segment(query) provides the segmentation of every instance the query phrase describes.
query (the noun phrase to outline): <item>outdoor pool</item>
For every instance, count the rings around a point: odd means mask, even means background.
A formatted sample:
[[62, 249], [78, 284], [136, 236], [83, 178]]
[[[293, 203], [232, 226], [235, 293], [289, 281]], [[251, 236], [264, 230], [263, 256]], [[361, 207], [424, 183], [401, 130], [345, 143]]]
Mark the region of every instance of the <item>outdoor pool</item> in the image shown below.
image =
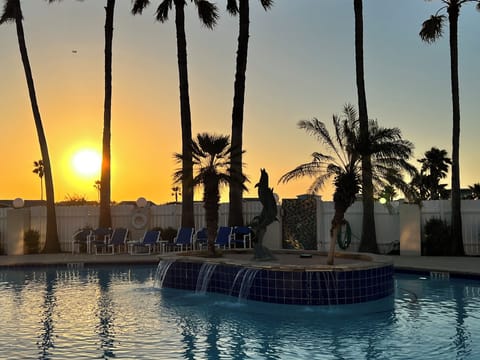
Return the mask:
[[432, 279], [428, 276], [395, 273], [395, 296], [363, 304], [334, 306], [314, 306], [282, 305], [240, 300], [233, 297], [216, 294], [154, 288], [155, 266], [100, 266], [81, 268], [52, 267], [36, 268], [9, 268], [0, 270], [0, 359], [279, 359], [480, 359], [480, 281], [460, 279]]

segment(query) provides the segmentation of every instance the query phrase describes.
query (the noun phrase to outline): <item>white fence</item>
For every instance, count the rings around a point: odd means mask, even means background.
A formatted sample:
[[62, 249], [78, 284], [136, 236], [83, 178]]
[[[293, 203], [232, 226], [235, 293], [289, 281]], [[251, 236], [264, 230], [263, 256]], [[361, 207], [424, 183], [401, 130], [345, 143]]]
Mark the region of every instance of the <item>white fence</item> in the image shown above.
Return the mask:
[[[126, 227], [130, 229], [132, 238], [138, 238], [146, 228], [157, 227], [164, 228], [168, 227], [179, 228], [181, 218], [181, 204], [168, 204], [141, 209], [131, 205], [112, 206], [112, 222], [114, 227]], [[87, 226], [96, 227], [98, 223], [99, 213], [99, 206], [58, 206], [56, 210], [59, 239], [63, 251], [70, 251], [72, 234], [80, 228]], [[395, 202], [387, 205], [375, 203], [375, 221], [378, 247], [381, 253], [386, 253], [392, 249], [392, 245], [400, 241], [399, 203]], [[467, 255], [480, 255], [480, 201], [470, 200], [462, 200], [462, 216], [464, 247]], [[334, 203], [317, 200], [317, 242], [319, 251], [328, 249], [330, 223], [334, 213]], [[436, 201], [425, 201], [420, 208], [421, 217], [420, 222], [423, 226], [428, 219], [433, 217], [440, 218], [449, 222], [451, 210], [449, 200], [440, 200]], [[357, 251], [359, 246], [362, 224], [362, 202], [357, 202], [348, 209], [345, 217], [349, 221], [352, 231], [352, 243], [348, 251]], [[46, 207], [31, 207], [30, 212], [30, 228], [40, 230], [42, 240], [45, 238], [46, 214]], [[7, 221], [9, 211], [17, 211], [10, 208], [0, 208], [0, 250], [6, 248], [8, 226]], [[244, 201], [244, 216], [247, 223], [251, 221], [253, 217], [259, 215], [262, 209], [260, 201]], [[195, 217], [195, 228], [205, 227], [203, 203], [195, 203], [194, 211]], [[228, 217], [228, 204], [220, 204], [219, 221], [220, 225], [226, 225]], [[145, 215], [146, 223], [141, 227], [135, 228], [133, 221], [135, 215], [140, 212]]]

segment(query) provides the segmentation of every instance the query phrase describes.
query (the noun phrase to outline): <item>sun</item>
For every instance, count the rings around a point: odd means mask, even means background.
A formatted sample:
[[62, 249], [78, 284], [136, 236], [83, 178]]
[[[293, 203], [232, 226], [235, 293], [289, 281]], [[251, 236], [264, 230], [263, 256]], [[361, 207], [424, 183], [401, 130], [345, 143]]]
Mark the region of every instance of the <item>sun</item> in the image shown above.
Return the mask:
[[101, 164], [101, 157], [99, 153], [95, 150], [89, 149], [83, 149], [78, 151], [73, 155], [72, 160], [72, 165], [74, 169], [77, 174], [86, 177], [98, 174], [100, 170]]

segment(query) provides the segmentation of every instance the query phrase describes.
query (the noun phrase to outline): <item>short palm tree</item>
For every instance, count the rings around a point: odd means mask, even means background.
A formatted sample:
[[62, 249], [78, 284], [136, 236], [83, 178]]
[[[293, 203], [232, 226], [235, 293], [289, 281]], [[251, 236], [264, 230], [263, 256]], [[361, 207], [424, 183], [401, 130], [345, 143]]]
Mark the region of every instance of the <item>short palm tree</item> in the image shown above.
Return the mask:
[[423, 22], [421, 30], [419, 34], [422, 40], [428, 43], [433, 43], [442, 36], [446, 17], [441, 13], [444, 11], [448, 12], [449, 34], [450, 57], [451, 92], [452, 98], [452, 117], [453, 121], [452, 134], [452, 165], [451, 184], [452, 188], [451, 199], [452, 213], [451, 217], [452, 237], [452, 242], [451, 255], [464, 255], [463, 239], [462, 232], [461, 205], [460, 178], [459, 161], [460, 131], [460, 106], [459, 87], [458, 64], [458, 20], [461, 6], [466, 3], [473, 2], [477, 4], [477, 9], [480, 9], [480, 0], [440, 0], [444, 5], [433, 15], [427, 20]]
[[441, 180], [447, 177], [449, 167], [452, 163], [451, 159], [447, 156], [448, 154], [446, 150], [433, 147], [431, 149], [425, 152], [424, 158], [417, 160], [422, 164], [420, 172], [420, 176], [423, 177], [423, 184], [426, 188], [428, 195], [428, 199], [435, 200], [441, 199], [445, 197], [445, 185], [440, 183]]
[[[193, 198], [193, 168], [191, 144], [192, 135], [191, 128], [191, 119], [188, 78], [187, 55], [187, 47], [185, 31], [185, 18], [184, 9], [186, 5], [186, 0], [162, 0], [156, 11], [156, 19], [162, 23], [168, 20], [169, 11], [175, 6], [175, 17], [177, 44], [177, 56], [180, 91], [180, 104], [182, 139], [182, 165], [183, 169], [182, 184], [182, 226], [187, 227], [194, 227]], [[190, 0], [197, 6], [199, 18], [206, 27], [212, 29], [216, 24], [218, 18], [218, 14], [216, 5], [206, 0]], [[132, 14], [141, 14], [144, 9], [150, 2], [150, 0], [133, 0], [134, 4], [132, 10]]]
[[[320, 190], [327, 181], [332, 178], [335, 186], [333, 198], [335, 206], [335, 211], [330, 230], [331, 239], [328, 264], [334, 263], [335, 240], [340, 227], [345, 222], [344, 215], [349, 206], [352, 205], [361, 189], [362, 178], [361, 165], [362, 160], [359, 122], [357, 118], [357, 113], [352, 105], [346, 104], [342, 116], [333, 115], [334, 137], [331, 136], [325, 124], [317, 119], [300, 121], [297, 126], [317, 138], [326, 148], [326, 152], [316, 152], [312, 154], [312, 161], [298, 166], [281, 177], [280, 181], [285, 183], [305, 176], [313, 177], [314, 181], [308, 191], [313, 194]], [[369, 140], [371, 145], [372, 173], [373, 184], [376, 189], [381, 189], [388, 185], [393, 185], [402, 190], [407, 188], [402, 175], [403, 171], [413, 172], [416, 170], [407, 161], [412, 154], [413, 144], [401, 138], [401, 131], [397, 128], [380, 128], [375, 120], [369, 120]]]
[[[211, 256], [215, 255], [215, 241], [218, 225], [218, 215], [220, 196], [220, 186], [231, 184], [236, 178], [230, 176], [229, 172], [231, 148], [229, 136], [202, 133], [197, 135], [196, 140], [191, 143], [194, 167], [196, 173], [193, 180], [194, 186], [203, 186], [203, 197], [208, 240], [208, 251]], [[177, 182], [181, 181], [183, 176], [183, 169], [179, 169], [174, 175], [174, 180]], [[183, 157], [182, 155], [176, 154], [177, 161], [181, 162]]]
[[56, 253], [60, 251], [60, 245], [58, 236], [55, 205], [53, 179], [47, 142], [43, 126], [40, 112], [37, 100], [33, 77], [27, 50], [23, 26], [23, 17], [21, 7], [20, 0], [6, 0], [3, 11], [0, 17], [0, 25], [7, 22], [14, 22], [16, 26], [17, 36], [22, 61], [26, 78], [27, 84], [33, 115], [40, 147], [45, 179], [45, 187], [47, 207], [46, 241], [42, 252], [47, 253]]
[[[239, 28], [236, 61], [236, 68], [234, 86], [234, 96], [233, 100], [231, 140], [232, 147], [231, 162], [231, 167], [230, 171], [232, 175], [242, 173], [243, 159], [242, 161], [243, 147], [243, 123], [245, 91], [246, 75], [248, 52], [250, 18], [249, 11], [249, 0], [227, 0], [227, 11], [233, 15], [238, 15], [239, 19]], [[243, 179], [231, 184], [229, 191], [229, 215], [228, 222], [230, 226], [240, 226], [244, 224], [243, 213]], [[273, 5], [273, 0], [260, 0], [261, 4], [266, 11]]]
[[476, 183], [474, 184], [469, 186], [469, 190], [471, 191], [471, 196], [470, 194], [469, 198], [475, 200], [479, 200], [480, 198], [480, 183]]
[[41, 191], [41, 199], [43, 202], [43, 185], [44, 169], [43, 160], [37, 160], [39, 161], [34, 161], [34, 168], [33, 173], [37, 174], [38, 175], [40, 179]]

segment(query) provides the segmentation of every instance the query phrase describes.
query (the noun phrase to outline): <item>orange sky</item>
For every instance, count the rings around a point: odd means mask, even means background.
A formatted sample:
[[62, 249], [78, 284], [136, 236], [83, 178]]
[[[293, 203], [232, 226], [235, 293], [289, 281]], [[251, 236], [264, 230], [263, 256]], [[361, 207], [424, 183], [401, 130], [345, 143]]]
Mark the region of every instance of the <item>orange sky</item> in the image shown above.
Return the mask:
[[[276, 184], [281, 175], [299, 164], [310, 160], [310, 153], [322, 150], [315, 140], [296, 128], [296, 121], [316, 117], [328, 123], [332, 114], [340, 112], [346, 102], [356, 103], [353, 45], [353, 6], [350, 1], [297, 1], [294, 6], [291, 2], [277, 2], [267, 14], [256, 1], [251, 3], [251, 32], [247, 76], [244, 126], [245, 170], [251, 181], [251, 190], [258, 179], [260, 168], [265, 167], [270, 175], [270, 184], [282, 199], [305, 193], [311, 181], [307, 179], [286, 185]], [[133, 200], [141, 196], [156, 203], [173, 201], [171, 177], [174, 167], [173, 154], [181, 150], [178, 82], [173, 14], [166, 24], [154, 21], [155, 0], [142, 16], [131, 16], [129, 1], [117, 2], [114, 37], [112, 125], [112, 201]], [[100, 174], [85, 178], [73, 172], [71, 158], [77, 150], [87, 148], [101, 150], [103, 111], [103, 47], [104, 5], [102, 1], [54, 3], [23, 1], [24, 23], [28, 48], [53, 168], [56, 202], [77, 195], [96, 201], [97, 195], [94, 185]], [[448, 51], [448, 39], [433, 45], [422, 44], [417, 34], [422, 21], [436, 11], [440, 4], [385, 0], [375, 6], [365, 3], [365, 70], [369, 115], [386, 127], [399, 126], [404, 137], [415, 144], [415, 159], [433, 146], [446, 149], [451, 154], [451, 122]], [[213, 32], [200, 26], [193, 5], [188, 3], [186, 14], [190, 92], [193, 134], [206, 131], [229, 134], [230, 129], [237, 32], [237, 19], [225, 14], [224, 3], [218, 2], [222, 18]], [[0, 61], [0, 149], [3, 169], [0, 181], [0, 199], [18, 198], [33, 199], [40, 197], [39, 179], [33, 172], [33, 161], [41, 158], [13, 23], [0, 27], [1, 56]], [[477, 166], [478, 118], [477, 104], [479, 77], [478, 64], [480, 49], [474, 34], [478, 33], [478, 16], [472, 6], [463, 6], [461, 18], [460, 66], [462, 113], [461, 168], [462, 187], [479, 181]], [[320, 193], [324, 199], [331, 199], [331, 188]], [[256, 197], [255, 189], [244, 196]]]

